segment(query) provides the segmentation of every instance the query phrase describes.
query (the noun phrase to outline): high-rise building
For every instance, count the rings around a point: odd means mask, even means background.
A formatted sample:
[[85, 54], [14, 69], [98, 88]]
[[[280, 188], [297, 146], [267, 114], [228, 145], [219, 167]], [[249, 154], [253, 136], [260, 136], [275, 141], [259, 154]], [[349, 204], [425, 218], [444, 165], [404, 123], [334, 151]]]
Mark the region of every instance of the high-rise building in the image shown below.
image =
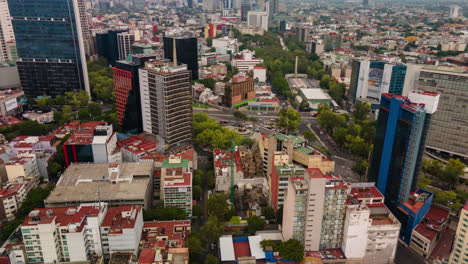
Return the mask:
[[452, 5], [451, 7], [450, 5], [449, 18], [455, 19], [459, 17], [460, 13], [460, 7], [456, 5]]
[[8, 5], [7, 0], [0, 0], [0, 61], [16, 61], [16, 46], [14, 33], [12, 24], [10, 18], [10, 14]]
[[164, 37], [164, 55], [166, 59], [173, 60], [174, 58], [173, 52], [174, 50], [173, 46], [174, 42], [173, 39], [175, 38], [176, 48], [176, 55], [177, 61], [183, 64], [186, 64], [188, 70], [191, 71], [191, 80], [198, 80], [198, 42], [196, 37], [191, 37], [179, 36], [181, 37]]
[[156, 59], [156, 55], [145, 55], [142, 54], [138, 55], [133, 55], [131, 62], [126, 60], [117, 61], [113, 69], [114, 89], [115, 91], [116, 107], [118, 122], [123, 131], [135, 134], [143, 132], [143, 127], [141, 111], [141, 101], [139, 81], [139, 69], [144, 67], [145, 62], [152, 59]]
[[270, 14], [277, 14], [278, 10], [278, 2], [280, 1], [276, 0], [271, 0], [269, 1], [270, 5]]
[[[176, 66], [176, 62], [172, 63], [166, 60], [162, 61], [148, 61], [143, 69], [139, 69], [141, 103], [143, 127], [144, 131], [157, 135], [161, 141], [168, 146], [175, 146], [192, 142], [192, 98], [191, 73], [185, 64]], [[177, 49], [181, 48], [177, 45]]]
[[251, 5], [246, 3], [242, 3], [241, 6], [241, 20], [244, 22], [248, 21], [247, 20], [248, 13], [251, 9]]
[[429, 66], [421, 70], [417, 89], [421, 90], [441, 93], [440, 102], [440, 106], [435, 114], [433, 114], [428, 134], [427, 147], [432, 150], [457, 156], [468, 158], [468, 139], [466, 136], [468, 133], [468, 125], [465, 120], [468, 115], [468, 108], [465, 106], [468, 101], [468, 74], [463, 72], [463, 69], [439, 67]]
[[405, 65], [394, 65], [379, 61], [362, 61], [354, 60], [352, 63], [352, 74], [350, 84], [350, 95], [353, 101], [370, 102], [373, 106], [373, 108], [378, 108], [379, 102], [382, 94], [385, 93], [407, 96], [410, 90], [414, 90], [416, 81], [419, 71]]
[[252, 10], [247, 12], [247, 25], [250, 26], [254, 27], [258, 27], [264, 30], [264, 31], [268, 31], [269, 14], [268, 11], [252, 11]]
[[117, 36], [118, 56], [119, 60], [125, 60], [130, 53], [131, 53], [131, 49], [133, 44], [135, 41], [135, 35], [132, 33], [125, 32], [117, 34]]
[[449, 264], [455, 264], [468, 263], [468, 201], [466, 201], [463, 208], [461, 210], [458, 224], [454, 241], [453, 243], [452, 250], [449, 261]]
[[397, 212], [400, 204], [409, 200], [411, 192], [415, 190], [418, 177], [418, 172], [420, 168], [427, 134], [432, 115], [437, 109], [440, 94], [435, 92], [431, 92], [411, 91], [408, 98], [401, 96], [389, 94], [383, 94], [380, 103], [380, 108], [377, 122], [375, 142], [371, 160], [371, 166], [369, 170], [369, 179], [376, 180], [378, 189], [385, 197], [385, 203], [394, 214], [398, 216]]
[[316, 251], [322, 249], [337, 248], [341, 247], [343, 236], [343, 227], [348, 190], [346, 184], [340, 177], [323, 175], [320, 169], [314, 169], [306, 169], [307, 173], [303, 176], [291, 177], [288, 180], [287, 189], [284, 193], [285, 199], [284, 204], [282, 232], [285, 240], [293, 238], [301, 241], [304, 245], [306, 251]]
[[375, 7], [375, 0], [363, 0], [363, 6], [374, 7]]
[[92, 41], [90, 26], [90, 16], [88, 16], [88, 12], [87, 12], [90, 7], [90, 5], [89, 0], [78, 0], [78, 7], [79, 13], [82, 32], [84, 45], [85, 53], [88, 57], [94, 55], [95, 51]]
[[119, 50], [118, 39], [117, 35], [121, 33], [128, 32], [128, 30], [110, 30], [106, 33], [100, 33], [96, 34], [96, 40], [97, 52], [98, 56], [106, 58], [109, 64], [115, 65], [115, 61], [119, 60]]
[[84, 90], [90, 92], [81, 24], [78, 0], [53, 0], [45, 2], [32, 0], [9, 0], [8, 3], [17, 45], [18, 58], [17, 65], [22, 87], [27, 96], [62, 95], [67, 91]]

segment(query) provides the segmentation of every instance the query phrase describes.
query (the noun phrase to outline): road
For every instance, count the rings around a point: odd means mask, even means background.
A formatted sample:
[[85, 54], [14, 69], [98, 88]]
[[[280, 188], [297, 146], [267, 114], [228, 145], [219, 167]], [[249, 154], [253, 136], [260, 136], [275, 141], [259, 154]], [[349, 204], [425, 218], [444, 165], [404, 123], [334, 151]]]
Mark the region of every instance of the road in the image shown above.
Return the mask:
[[[336, 146], [331, 138], [325, 133], [321, 133], [315, 117], [312, 117], [310, 113], [301, 113], [302, 119], [303, 121], [298, 130], [299, 134], [302, 135], [306, 131], [310, 129], [314, 132], [319, 139], [318, 144], [322, 145], [330, 151], [332, 158], [335, 162], [335, 173], [343, 177], [347, 182], [357, 182], [361, 181], [356, 173], [353, 172], [351, 168], [354, 166], [354, 161], [345, 157], [349, 156], [349, 154], [342, 151]], [[257, 126], [262, 133], [270, 133], [275, 132], [260, 125], [276, 121], [278, 117], [278, 112], [260, 112], [262, 115], [258, 115], [259, 111], [242, 111], [252, 117], [256, 117], [258, 121]], [[203, 109], [194, 108], [194, 112], [206, 112], [212, 117], [218, 120], [224, 120], [234, 122], [239, 122], [232, 114], [234, 110], [220, 107], [215, 108]]]

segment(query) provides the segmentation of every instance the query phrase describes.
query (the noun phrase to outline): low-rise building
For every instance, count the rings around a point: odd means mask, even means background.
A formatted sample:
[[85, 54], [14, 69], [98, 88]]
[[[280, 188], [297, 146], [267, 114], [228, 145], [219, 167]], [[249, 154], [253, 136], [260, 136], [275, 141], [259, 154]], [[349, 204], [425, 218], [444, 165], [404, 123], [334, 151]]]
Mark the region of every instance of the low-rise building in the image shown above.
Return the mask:
[[64, 155], [66, 166], [68, 166], [74, 162], [112, 163], [119, 162], [122, 160], [120, 152], [116, 151], [117, 143], [117, 133], [113, 130], [113, 126], [103, 121], [92, 121], [84, 123], [78, 125], [78, 129], [74, 127], [70, 129], [72, 134], [63, 145]]
[[0, 115], [3, 116], [12, 115], [16, 115], [18, 108], [21, 103], [22, 96], [23, 98], [24, 96], [24, 91], [20, 90], [2, 90], [0, 93]]
[[256, 56], [254, 51], [246, 50], [242, 50], [239, 55], [232, 59], [232, 65], [233, 67], [237, 67], [239, 71], [244, 72], [251, 70], [255, 67], [254, 66], [258, 65], [263, 63], [263, 59], [254, 57]]
[[432, 205], [431, 207], [419, 224], [416, 226], [411, 235], [411, 239], [410, 246], [413, 249], [419, 254], [425, 257], [428, 257], [441, 238], [442, 236], [442, 232], [444, 232], [448, 226], [449, 214], [449, 209], [441, 206], [436, 205]]
[[231, 82], [226, 84], [224, 91], [224, 98], [223, 102], [225, 106], [230, 107], [239, 106], [244, 103], [255, 98], [256, 94], [254, 88], [254, 80], [250, 77], [233, 77]]
[[108, 202], [110, 206], [131, 205], [139, 205], [146, 209], [150, 208], [152, 204], [153, 184], [153, 178], [154, 166], [152, 162], [144, 162], [140, 163], [99, 164], [71, 164], [63, 174], [57, 183], [55, 188], [45, 201], [46, 207], [60, 207], [72, 205], [78, 205], [82, 203], [103, 201]]
[[177, 220], [173, 221], [162, 221], [144, 222], [143, 231], [140, 246], [141, 250], [139, 258], [139, 264], [161, 264], [165, 263], [172, 264], [189, 264], [189, 252], [186, 246], [186, 240], [191, 230], [191, 224], [189, 220]]

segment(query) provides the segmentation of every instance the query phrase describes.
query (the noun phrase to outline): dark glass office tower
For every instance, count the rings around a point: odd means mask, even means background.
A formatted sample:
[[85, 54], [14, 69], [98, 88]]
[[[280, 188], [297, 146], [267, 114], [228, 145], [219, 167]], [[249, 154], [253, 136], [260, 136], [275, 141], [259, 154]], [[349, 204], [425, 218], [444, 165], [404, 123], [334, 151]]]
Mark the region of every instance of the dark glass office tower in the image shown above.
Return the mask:
[[61, 95], [67, 91], [80, 90], [85, 90], [89, 92], [89, 87], [81, 26], [79, 17], [78, 0], [50, 0], [46, 1], [28, 0], [9, 0], [8, 3], [17, 45], [18, 60], [17, 64], [22, 87], [27, 95], [34, 97], [46, 94], [54, 96]]
[[141, 133], [143, 131], [143, 127], [141, 109], [141, 104], [139, 80], [139, 69], [144, 67], [145, 62], [152, 59], [156, 59], [156, 55], [149, 55], [139, 54], [133, 56], [131, 61], [124, 60], [120, 61], [116, 61], [113, 71], [114, 86], [116, 101], [116, 107], [118, 119], [118, 122], [124, 132], [135, 134]]
[[428, 128], [432, 114], [436, 111], [440, 94], [431, 92], [411, 91], [408, 98], [401, 96], [390, 94], [382, 94], [376, 130], [376, 135], [369, 173], [370, 181], [376, 181], [378, 190], [385, 196], [385, 202], [392, 211], [396, 211], [400, 203], [408, 200], [410, 193], [416, 189], [417, 176], [420, 168]]
[[118, 40], [117, 36], [119, 33], [128, 32], [128, 30], [110, 30], [106, 33], [100, 33], [96, 34], [96, 40], [97, 50], [98, 56], [103, 57], [107, 59], [108, 63], [114, 66], [116, 61], [119, 59]]
[[[198, 80], [198, 52], [197, 37], [176, 37], [177, 62], [187, 65], [188, 70], [192, 71], [192, 80]], [[164, 37], [164, 50], [165, 58], [171, 61], [173, 60], [173, 37]]]

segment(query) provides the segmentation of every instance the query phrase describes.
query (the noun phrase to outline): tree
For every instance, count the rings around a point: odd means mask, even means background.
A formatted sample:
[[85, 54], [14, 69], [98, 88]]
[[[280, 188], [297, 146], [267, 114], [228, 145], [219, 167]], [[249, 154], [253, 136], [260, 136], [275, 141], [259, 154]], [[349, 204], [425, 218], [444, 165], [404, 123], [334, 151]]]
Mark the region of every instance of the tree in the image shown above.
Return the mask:
[[320, 87], [323, 88], [329, 88], [329, 84], [331, 80], [331, 77], [327, 74], [325, 74], [321, 77], [320, 82]]
[[309, 130], [308, 130], [304, 132], [304, 137], [308, 142], [310, 144], [318, 140], [317, 139], [317, 138], [313, 132]]
[[95, 118], [100, 116], [102, 113], [102, 105], [98, 103], [92, 102], [88, 104], [88, 110], [92, 117], [93, 116]]
[[144, 221], [151, 221], [156, 220], [160, 221], [179, 220], [185, 220], [187, 216], [184, 210], [180, 209], [181, 208], [169, 207], [157, 207], [152, 209], [146, 210], [144, 212]]
[[229, 218], [227, 217], [230, 212], [230, 206], [228, 202], [229, 196], [228, 198], [228, 194], [222, 193], [213, 193], [208, 200], [208, 206], [207, 204], [208, 214], [211, 216], [215, 216], [222, 221], [224, 220], [228, 220]]
[[193, 185], [192, 190], [193, 199], [199, 201], [202, 195], [202, 188], [198, 185]]
[[317, 117], [317, 121], [320, 126], [329, 132], [331, 132], [336, 128], [345, 126], [346, 121], [344, 117], [340, 115], [336, 114], [330, 110], [322, 110]]
[[195, 258], [199, 257], [202, 253], [203, 249], [201, 240], [201, 236], [199, 233], [195, 232], [191, 232], [188, 236], [187, 239], [186, 244], [192, 257]]
[[287, 109], [284, 108], [280, 110], [279, 119], [277, 124], [280, 128], [284, 129], [286, 134], [287, 134], [292, 131], [297, 130], [301, 122], [301, 116], [299, 112], [292, 108]]
[[306, 100], [302, 100], [300, 104], [299, 103], [299, 108], [301, 111], [305, 111], [310, 110], [310, 105], [308, 101]]
[[90, 114], [87, 108], [83, 108], [78, 111], [78, 118], [81, 120], [88, 120], [90, 118]]
[[62, 124], [64, 124], [73, 121], [75, 119], [75, 115], [72, 110], [72, 109], [69, 105], [65, 105], [62, 109]]
[[206, 179], [206, 184], [208, 188], [209, 189], [211, 190], [215, 188], [215, 183], [216, 179], [215, 178], [214, 171], [212, 170], [208, 170], [205, 175]]
[[417, 188], [423, 189], [427, 189], [431, 183], [431, 181], [428, 177], [422, 176], [421, 175], [418, 179], [417, 186]]
[[352, 169], [353, 172], [357, 173], [360, 177], [360, 178], [365, 175], [369, 166], [368, 161], [366, 160], [358, 160], [360, 161], [356, 162]]
[[265, 220], [258, 216], [257, 216], [254, 215], [247, 218], [248, 225], [247, 228], [248, 232], [253, 235], [256, 231], [260, 230], [264, 230], [263, 229], [265, 225]]
[[211, 254], [208, 254], [206, 258], [204, 263], [207, 264], [218, 264], [219, 262], [218, 258]]
[[61, 106], [65, 105], [67, 102], [67, 98], [64, 96], [57, 96], [54, 101], [55, 101], [55, 104]]
[[354, 109], [352, 113], [352, 116], [355, 123], [359, 124], [368, 118], [370, 111], [370, 105], [369, 103], [365, 103], [359, 102], [354, 105]]
[[192, 185], [200, 185], [201, 187], [202, 183], [202, 180], [203, 172], [199, 173], [194, 173], [192, 183]]
[[210, 215], [206, 223], [201, 229], [201, 230], [204, 235], [203, 237], [208, 244], [218, 241], [219, 237], [223, 234], [224, 230], [224, 224], [221, 219], [220, 221], [215, 215]]
[[446, 164], [441, 176], [441, 180], [442, 180], [452, 187], [453, 187], [460, 182], [459, 181], [460, 177], [464, 174], [465, 164], [463, 163], [458, 159], [452, 159], [454, 158], [450, 159], [449, 160], [447, 164]]
[[201, 218], [203, 215], [203, 210], [201, 206], [197, 204], [195, 205], [193, 205], [192, 210], [192, 214], [194, 217]]
[[249, 119], [248, 115], [240, 111], [237, 110], [233, 112], [233, 116], [236, 118], [241, 120], [242, 121], [247, 121]]
[[204, 79], [199, 79], [198, 82], [201, 83], [207, 88], [212, 89], [210, 90], [214, 89], [216, 82], [216, 80], [212, 78], [206, 78]]
[[304, 246], [298, 240], [294, 239], [289, 239], [288, 241], [281, 243], [278, 247], [279, 254], [285, 259], [288, 260], [293, 260], [297, 262], [301, 261], [303, 259], [304, 255]]
[[269, 220], [276, 219], [276, 215], [274, 209], [272, 207], [268, 206], [266, 207], [262, 207], [261, 209], [261, 213], [265, 218], [265, 219]]
[[63, 168], [64, 167], [60, 164], [56, 162], [51, 162], [47, 167], [49, 179], [53, 179], [57, 178], [57, 177], [59, 173]]
[[36, 103], [39, 108], [39, 109], [44, 110], [49, 109], [50, 105], [50, 101], [48, 97], [42, 97], [38, 99], [37, 98]]
[[83, 107], [88, 105], [89, 101], [89, 96], [87, 92], [83, 90], [81, 90], [77, 93], [76, 97], [80, 106]]
[[240, 225], [241, 223], [241, 218], [238, 216], [232, 216], [230, 220], [229, 221], [230, 224], [236, 225]]

